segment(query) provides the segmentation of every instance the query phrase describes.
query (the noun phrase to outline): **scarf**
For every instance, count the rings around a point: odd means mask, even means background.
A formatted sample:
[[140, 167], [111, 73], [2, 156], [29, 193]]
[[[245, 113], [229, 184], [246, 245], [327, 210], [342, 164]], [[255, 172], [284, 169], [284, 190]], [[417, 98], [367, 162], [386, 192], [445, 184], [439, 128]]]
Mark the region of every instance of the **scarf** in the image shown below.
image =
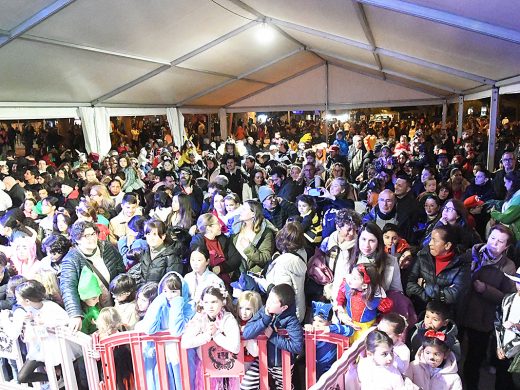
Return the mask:
[[436, 256], [435, 257], [435, 261], [436, 275], [439, 275], [449, 264], [453, 259], [455, 257], [455, 253], [454, 251], [450, 251], [442, 255]]
[[386, 214], [382, 213], [379, 208], [379, 206], [377, 206], [375, 212], [376, 210], [377, 217], [381, 219], [386, 221], [392, 219], [394, 219], [396, 214], [396, 207], [394, 207], [390, 213]]
[[482, 267], [494, 265], [498, 263], [503, 257], [503, 253], [495, 259], [488, 250], [486, 244], [478, 244], [473, 246], [472, 251], [472, 255], [471, 272], [472, 276], [476, 274]]

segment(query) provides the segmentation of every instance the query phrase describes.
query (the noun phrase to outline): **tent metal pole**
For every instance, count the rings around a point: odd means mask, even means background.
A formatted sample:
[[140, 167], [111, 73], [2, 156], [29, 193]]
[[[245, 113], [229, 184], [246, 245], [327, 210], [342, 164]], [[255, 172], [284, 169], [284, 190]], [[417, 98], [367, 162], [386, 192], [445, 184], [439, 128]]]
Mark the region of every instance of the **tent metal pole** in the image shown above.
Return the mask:
[[220, 139], [222, 140], [226, 140], [227, 138], [227, 120], [226, 109], [222, 108], [218, 112], [220, 128]]
[[329, 128], [328, 117], [329, 103], [329, 65], [328, 61], [326, 61], [325, 66], [326, 77], [325, 92], [326, 101], [325, 102], [325, 123], [326, 139], [326, 143], [328, 146], [329, 138]]
[[448, 106], [446, 102], [445, 101], [442, 105], [442, 128], [444, 129], [446, 128], [447, 114]]
[[491, 97], [490, 106], [490, 118], [489, 127], [487, 163], [487, 169], [491, 172], [493, 172], [494, 168], [496, 145], [496, 135], [498, 115], [499, 105], [498, 107], [499, 95], [499, 88], [493, 88]]
[[457, 137], [461, 139], [463, 126], [464, 102], [464, 97], [463, 95], [459, 95], [458, 102], [458, 112], [457, 131]]

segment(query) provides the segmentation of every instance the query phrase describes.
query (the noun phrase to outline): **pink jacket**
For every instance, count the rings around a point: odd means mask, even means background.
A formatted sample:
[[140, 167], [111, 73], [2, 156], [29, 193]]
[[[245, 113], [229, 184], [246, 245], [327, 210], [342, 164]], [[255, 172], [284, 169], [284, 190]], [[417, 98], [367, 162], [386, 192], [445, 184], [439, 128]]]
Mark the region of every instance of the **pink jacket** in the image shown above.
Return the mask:
[[[391, 365], [387, 367], [376, 365], [371, 357], [361, 358], [358, 364], [357, 371], [361, 390], [407, 390], [418, 389], [408, 378], [404, 378], [398, 370], [398, 369]], [[346, 388], [350, 388], [349, 383]]]
[[455, 355], [450, 351], [446, 358], [443, 368], [438, 371], [434, 372], [431, 367], [427, 364], [423, 354], [423, 346], [418, 351], [415, 359], [410, 366], [410, 379], [423, 390], [462, 390], [462, 383], [458, 373], [458, 369], [455, 357]]

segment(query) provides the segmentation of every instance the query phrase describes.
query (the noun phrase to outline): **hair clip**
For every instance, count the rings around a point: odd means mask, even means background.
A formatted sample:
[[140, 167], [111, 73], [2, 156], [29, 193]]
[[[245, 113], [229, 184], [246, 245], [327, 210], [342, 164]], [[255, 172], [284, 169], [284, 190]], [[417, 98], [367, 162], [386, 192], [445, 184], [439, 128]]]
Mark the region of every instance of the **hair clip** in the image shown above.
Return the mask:
[[446, 334], [442, 332], [438, 332], [430, 329], [431, 330], [426, 331], [424, 335], [426, 337], [431, 338], [435, 338], [439, 340], [444, 342], [446, 338]]
[[371, 280], [370, 277], [366, 271], [365, 265], [361, 264], [356, 268], [362, 273], [363, 277], [363, 282], [366, 284], [370, 284]]

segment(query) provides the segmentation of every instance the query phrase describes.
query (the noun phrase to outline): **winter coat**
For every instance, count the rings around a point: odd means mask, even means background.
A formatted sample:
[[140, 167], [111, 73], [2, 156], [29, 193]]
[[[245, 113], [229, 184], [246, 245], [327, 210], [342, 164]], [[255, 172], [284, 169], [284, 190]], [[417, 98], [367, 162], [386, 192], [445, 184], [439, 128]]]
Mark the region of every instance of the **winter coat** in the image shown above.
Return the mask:
[[265, 277], [270, 284], [277, 285], [285, 283], [293, 287], [296, 295], [296, 314], [301, 323], [305, 316], [305, 309], [306, 311], [304, 286], [306, 273], [307, 271], [306, 256], [302, 257], [296, 254], [290, 253], [285, 253], [278, 256], [269, 264]]
[[427, 363], [423, 354], [423, 347], [417, 352], [417, 356], [410, 366], [410, 379], [423, 390], [462, 390], [462, 383], [458, 373], [458, 366], [454, 355], [451, 351], [446, 356], [443, 367], [434, 371]]
[[287, 221], [288, 218], [291, 217], [298, 216], [299, 214], [298, 210], [294, 203], [283, 200], [271, 211], [263, 208], [263, 213], [265, 218], [271, 222], [276, 228], [276, 229], [281, 230]]
[[[385, 292], [394, 291], [401, 291], [403, 290], [402, 286], [400, 270], [396, 257], [386, 254], [386, 263], [384, 269], [384, 273], [381, 279], [381, 285]], [[365, 256], [361, 254], [359, 254], [356, 264], [374, 264], [374, 259]], [[350, 268], [349, 271], [350, 272], [352, 268]]]
[[[456, 255], [452, 261], [437, 275], [435, 260], [430, 253], [429, 247], [426, 247], [417, 253], [417, 257], [410, 273], [406, 290], [407, 295], [411, 297], [415, 296], [425, 303], [431, 300], [439, 300], [453, 307], [467, 290], [470, 280], [470, 264], [466, 256]], [[420, 277], [424, 280], [424, 286], [420, 286], [417, 282]]]
[[136, 283], [141, 284], [148, 282], [158, 282], [169, 272], [176, 272], [182, 275], [186, 273], [185, 272], [183, 261], [175, 245], [166, 246], [152, 261], [150, 247], [145, 251], [138, 266], [140, 267], [140, 276]]
[[[264, 306], [259, 310], [244, 327], [242, 337], [247, 340], [256, 338], [263, 333], [268, 326], [272, 327], [273, 333], [269, 339], [267, 345], [268, 367], [282, 367], [282, 349], [291, 353], [291, 364], [294, 364], [294, 359], [295, 355], [302, 353], [304, 349], [304, 345], [303, 330], [296, 316], [296, 308], [294, 304], [278, 315], [272, 316], [267, 314]], [[277, 333], [278, 328], [287, 330], [287, 336], [282, 336]]]
[[[220, 274], [227, 274], [231, 275], [231, 279], [233, 280], [238, 278], [238, 273], [242, 260], [240, 253], [237, 250], [232, 239], [222, 234], [216, 237], [222, 248], [226, 260], [218, 265], [221, 270]], [[206, 243], [202, 234], [197, 234], [193, 236], [190, 245], [191, 249], [199, 246], [206, 247]]]
[[197, 303], [199, 303], [202, 293], [205, 288], [209, 286], [220, 286], [221, 288], [225, 288], [224, 283], [216, 274], [212, 272], [208, 269], [201, 275], [197, 277], [194, 271], [190, 272], [186, 274], [184, 279], [188, 286], [191, 298], [190, 300], [192, 305], [195, 307]]
[[387, 367], [376, 365], [372, 357], [371, 356], [360, 359], [357, 368], [357, 372], [361, 390], [395, 390], [408, 389], [402, 376], [398, 369], [391, 365]]
[[496, 199], [496, 195], [494, 189], [492, 181], [488, 180], [485, 184], [481, 185], [477, 185], [473, 182], [465, 189], [464, 200], [474, 195], [478, 195], [481, 200], [486, 201], [493, 199]]
[[514, 232], [516, 240], [520, 240], [520, 190], [518, 190], [509, 201], [505, 202], [502, 208], [502, 212], [496, 211], [491, 211], [491, 217], [497, 221], [510, 227], [510, 229]]
[[281, 198], [290, 202], [295, 202], [297, 196], [301, 193], [301, 189], [299, 185], [290, 178], [286, 178], [282, 183], [280, 187], [275, 186], [274, 190], [277, 196]]
[[[461, 307], [461, 314], [457, 317], [461, 319], [461, 324], [466, 327], [482, 332], [491, 332], [494, 328], [494, 324], [496, 308], [502, 301], [505, 296], [515, 291], [515, 285], [513, 281], [504, 275], [506, 274], [513, 275], [516, 273], [516, 268], [513, 262], [509, 258], [504, 255], [496, 264], [484, 266], [470, 276], [472, 281], [478, 280], [485, 283], [485, 290], [481, 293], [477, 292], [471, 284], [465, 299], [465, 303]], [[471, 259], [473, 249], [469, 249], [465, 254]], [[480, 249], [486, 244], [478, 244], [473, 248]]]
[[[122, 210], [117, 216], [113, 217], [110, 221], [109, 227], [112, 234], [114, 236], [118, 239], [128, 234], [128, 223], [132, 217], [127, 217]], [[142, 215], [142, 210], [139, 208], [134, 215]]]
[[[240, 268], [241, 271], [249, 270], [253, 272], [260, 272], [271, 259], [275, 248], [274, 231], [274, 227], [269, 221], [264, 220], [261, 225], [260, 229], [251, 243], [244, 251], [246, 258], [242, 258], [242, 264]], [[238, 239], [239, 233], [232, 235], [232, 241], [235, 246]], [[239, 226], [235, 225], [234, 227], [234, 231], [240, 232]]]
[[[83, 313], [81, 306], [81, 302], [78, 291], [78, 283], [82, 269], [86, 266], [91, 267], [87, 262], [86, 258], [77, 248], [72, 247], [62, 260], [61, 265], [60, 288], [65, 308], [69, 317], [82, 317]], [[124, 264], [121, 256], [115, 247], [108, 242], [99, 242], [98, 244], [101, 255], [106, 266], [110, 274], [110, 278], [109, 282], [118, 275], [125, 272]]]
[[[446, 335], [446, 341], [450, 346], [451, 351], [454, 355], [457, 361], [461, 359], [461, 350], [460, 343], [458, 339], [458, 329], [456, 325], [452, 320], [448, 320], [447, 325], [443, 327], [438, 330]], [[411, 357], [415, 358], [417, 353], [421, 347], [425, 337], [424, 335], [427, 330], [424, 325], [424, 320], [422, 320], [414, 325], [414, 329], [409, 342]]]
[[517, 313], [511, 311], [513, 304], [517, 304], [520, 298], [518, 292], [505, 296], [500, 306], [497, 307], [496, 319], [494, 324], [497, 343], [497, 348], [501, 348], [504, 352], [507, 358], [511, 359], [518, 354], [518, 348], [520, 348], [520, 330], [514, 326], [507, 329], [502, 325], [507, 321], [515, 323], [520, 322]]
[[333, 200], [328, 198], [318, 198], [317, 201], [319, 210], [320, 210], [323, 216], [322, 219], [322, 227], [323, 225], [322, 238], [324, 239], [333, 233], [336, 229], [335, 218], [336, 220], [336, 213], [340, 210], [345, 208], [349, 209], [354, 210], [355, 206], [353, 201], [349, 199], [345, 199], [339, 198]]

